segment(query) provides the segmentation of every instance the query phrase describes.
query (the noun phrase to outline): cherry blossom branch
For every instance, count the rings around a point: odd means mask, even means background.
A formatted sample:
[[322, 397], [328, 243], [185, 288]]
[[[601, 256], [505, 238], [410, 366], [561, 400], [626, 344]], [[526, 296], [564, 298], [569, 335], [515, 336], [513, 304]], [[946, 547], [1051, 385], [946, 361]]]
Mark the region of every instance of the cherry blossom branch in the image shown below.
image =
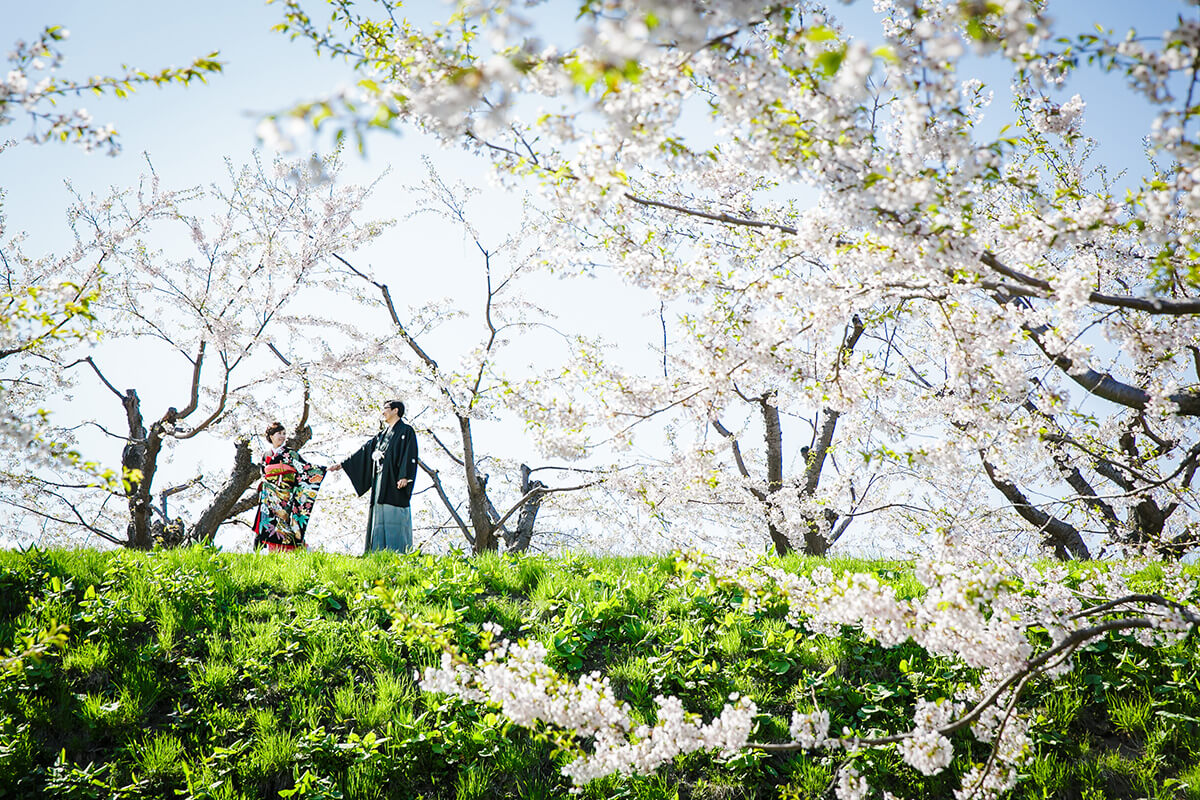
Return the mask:
[[69, 368], [77, 364], [82, 363], [88, 364], [106, 387], [119, 399], [124, 401], [125, 395], [116, 389], [113, 385], [104, 375], [100, 370], [91, 355], [79, 361], [68, 364], [65, 368]]
[[[793, 226], [729, 214], [725, 212], [713, 213], [678, 204], [643, 197], [626, 191], [623, 196], [640, 205], [660, 208], [703, 219], [755, 229], [767, 229], [794, 235], [800, 232]], [[1148, 313], [1182, 316], [1200, 314], [1200, 299], [1181, 301], [1158, 298], [1145, 298], [1104, 294], [1097, 292], [1089, 292], [1088, 299], [1099, 304], [1141, 311]], [[1007, 266], [990, 252], [984, 252], [979, 259], [981, 263], [1030, 288], [1008, 287], [999, 284], [994, 288], [1010, 288], [1013, 294], [1046, 299], [1053, 297], [1053, 288], [1049, 282], [1020, 272]]]
[[[1086, 366], [1079, 366], [1065, 354], [1053, 352], [1045, 343], [1042, 337], [1050, 328], [1045, 324], [1036, 326], [1025, 323], [1021, 327], [1051, 362], [1076, 383], [1098, 397], [1137, 410], [1144, 410], [1152, 399], [1149, 393], [1142, 389], [1119, 381], [1107, 373], [1101, 373]], [[1180, 391], [1170, 395], [1167, 399], [1178, 407], [1177, 413], [1183, 416], [1200, 416], [1200, 395], [1192, 391]]]
[[[1050, 441], [1044, 436], [1042, 441], [1047, 441], [1052, 459], [1066, 481], [1084, 500], [1087, 505], [1100, 514], [1110, 536], [1116, 538], [1119, 520], [1113, 507], [1099, 497], [1096, 490], [1084, 476], [1078, 466], [1070, 462], [1064, 446], [1060, 443]], [[1021, 405], [1032, 415], [1061, 431], [1061, 427], [1052, 415], [1041, 410], [1035, 403], [1028, 399]]]
[[[767, 229], [794, 235], [799, 233], [798, 229], [789, 225], [733, 215], [725, 212], [716, 213], [708, 212], [682, 205], [639, 196], [630, 192], [625, 192], [624, 197], [640, 205], [660, 208], [703, 219], [755, 229]], [[1089, 292], [1088, 299], [1099, 304], [1151, 313], [1180, 316], [1200, 314], [1200, 299], [1181, 301], [1158, 298], [1145, 298], [1104, 294], [1097, 292]], [[1008, 291], [1015, 295], [1048, 299], [1053, 297], [1053, 288], [1049, 282], [1020, 272], [1005, 265], [993, 253], [985, 252], [979, 257], [981, 263], [1012, 279], [1016, 280], [1027, 288], [996, 284], [990, 288]]]
[[[1200, 314], [1200, 299], [1182, 300], [1175, 300], [1153, 297], [1146, 298], [1103, 294], [1098, 292], [1088, 292], [1087, 299], [1098, 304], [1139, 311], [1147, 313], [1179, 316]], [[1053, 298], [1053, 287], [1048, 281], [1025, 274], [1007, 266], [991, 252], [984, 252], [980, 257], [980, 262], [996, 271], [1025, 285], [1042, 291], [1035, 296], [1045, 299]]]
[[1059, 558], [1065, 559], [1068, 553], [1078, 559], [1089, 559], [1090, 555], [1087, 546], [1077, 528], [1043, 511], [1031, 503], [1015, 484], [998, 476], [994, 467], [987, 458], [985, 450], [980, 449], [979, 454], [985, 473], [995, 488], [1000, 491], [1016, 512], [1039, 531], [1044, 533], [1053, 545]]
[[423, 350], [417, 341], [409, 332], [400, 319], [394, 304], [387, 285], [380, 283], [358, 269], [338, 253], [334, 252], [330, 254], [359, 277], [376, 287], [382, 295], [386, 308], [395, 327], [404, 341], [417, 356], [430, 370], [440, 391], [449, 403], [455, 414], [461, 418], [457, 411], [457, 404], [446, 383], [442, 378], [437, 362]]
[[459, 514], [456, 507], [449, 498], [440, 479], [440, 475], [438, 471], [432, 468], [419, 458], [418, 463], [424, 472], [429, 476], [436, 491], [469, 544], [474, 545], [475, 539], [466, 523]]
[[[1008, 676], [969, 712], [951, 723], [935, 729], [942, 735], [953, 733], [966, 727], [976, 720], [1015, 684], [1023, 685], [1049, 667], [1049, 663], [1061, 656], [1069, 654], [1085, 643], [1106, 633], [1123, 630], [1158, 628], [1154, 621], [1146, 618], [1128, 618], [1120, 620], [1110, 620], [1073, 632], [1057, 645], [1029, 661], [1019, 670]], [[912, 738], [919, 731], [911, 731], [906, 733], [880, 737], [851, 737], [833, 738], [827, 740], [849, 750], [893, 744]], [[747, 743], [748, 747], [766, 752], [783, 753], [811, 749], [810, 745], [795, 741], [781, 743]], [[1188, 610], [1187, 619], [1193, 630], [1200, 622], [1200, 617]]]
[[492, 524], [497, 528], [501, 526], [515, 513], [528, 503], [536, 499], [557, 493], [576, 491], [593, 487], [604, 483], [600, 480], [588, 483], [564, 487], [536, 487], [530, 490], [514, 503], [505, 514]]

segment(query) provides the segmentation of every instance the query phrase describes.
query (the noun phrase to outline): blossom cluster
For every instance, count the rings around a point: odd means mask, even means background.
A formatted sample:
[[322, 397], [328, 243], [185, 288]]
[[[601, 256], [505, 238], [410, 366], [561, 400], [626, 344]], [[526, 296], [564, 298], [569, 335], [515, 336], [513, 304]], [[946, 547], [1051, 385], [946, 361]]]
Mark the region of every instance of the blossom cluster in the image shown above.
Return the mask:
[[87, 152], [105, 148], [110, 156], [121, 152], [115, 129], [111, 124], [97, 124], [85, 107], [56, 112], [49, 110], [67, 96], [110, 91], [121, 97], [140, 84], [186, 83], [223, 68], [215, 59], [216, 53], [194, 61], [189, 67], [165, 69], [157, 73], [129, 69], [122, 75], [105, 77], [97, 76], [81, 81], [62, 78], [56, 74], [64, 59], [59, 45], [69, 38], [69, 31], [61, 26], [48, 26], [32, 41], [18, 40], [6, 56], [10, 67], [0, 82], [0, 127], [15, 122], [18, 112], [28, 116], [32, 126], [25, 138], [30, 142], [75, 141]]
[[[694, 554], [676, 558], [680, 581], [707, 577], [714, 585], [735, 588], [750, 613], [782, 600], [789, 605], [788, 622], [802, 630], [838, 637], [842, 625], [855, 628], [889, 648], [911, 640], [930, 653], [970, 668], [953, 696], [916, 699], [910, 729], [859, 734], [847, 726], [840, 735], [831, 735], [831, 713], [824, 708], [792, 714], [788, 747], [813, 751], [842, 750], [851, 756], [873, 748], [895, 748], [906, 764], [928, 776], [948, 769], [957, 755], [952, 737], [966, 727], [992, 751], [987, 763], [966, 770], [956, 798], [999, 797], [1014, 785], [1019, 767], [1032, 751], [1030, 729], [1035, 723], [1016, 708], [1022, 686], [1037, 676], [1053, 682], [1064, 675], [1075, 649], [1108, 630], [1086, 627], [1104, 619], [1121, 621], [1130, 629], [1160, 629], [1157, 645], [1196, 628], [1200, 615], [1193, 607], [1168, 599], [1150, 600], [1131, 592], [1124, 575], [1102, 568], [1081, 579], [1071, 579], [1059, 568], [1046, 568], [1031, 562], [978, 562], [950, 554], [916, 571], [925, 591], [907, 600], [869, 574], [859, 573], [836, 577], [822, 565], [809, 578], [762, 564], [727, 564]], [[679, 697], [657, 696], [657, 724], [632, 726], [628, 705], [617, 700], [607, 679], [595, 672], [573, 681], [545, 665], [546, 648], [536, 642], [494, 641], [500, 630], [489, 625], [483, 640], [489, 651], [475, 663], [467, 663], [457, 651], [444, 651], [440, 668], [428, 667], [420, 678], [421, 688], [489, 704], [515, 723], [535, 729], [550, 725], [577, 755], [563, 770], [577, 785], [608, 775], [651, 771], [679, 754], [710, 747], [728, 752], [757, 746], [750, 741], [757, 709], [747, 698], [736, 698], [708, 725], [686, 712]], [[840, 771], [835, 792], [839, 798], [866, 797], [870, 782], [851, 765]], [[1187, 603], [1200, 599], [1197, 581], [1176, 568], [1166, 576], [1164, 588]], [[1035, 645], [1042, 630], [1051, 632], [1051, 645]]]
[[734, 753], [747, 745], [757, 708], [747, 697], [732, 697], [720, 715], [707, 724], [686, 711], [679, 697], [657, 696], [657, 722], [653, 725], [632, 725], [629, 706], [616, 700], [609, 680], [594, 672], [571, 682], [544, 663], [548, 650], [538, 642], [513, 642], [501, 638], [476, 665], [466, 664], [446, 650], [442, 654], [440, 667], [428, 667], [417, 677], [422, 690], [459, 696], [467, 701], [484, 702], [498, 708], [506, 718], [529, 729], [545, 724], [593, 741], [590, 753], [582, 752], [562, 770], [577, 786], [610, 774], [650, 773], [677, 755], [704, 749], [714, 749]]

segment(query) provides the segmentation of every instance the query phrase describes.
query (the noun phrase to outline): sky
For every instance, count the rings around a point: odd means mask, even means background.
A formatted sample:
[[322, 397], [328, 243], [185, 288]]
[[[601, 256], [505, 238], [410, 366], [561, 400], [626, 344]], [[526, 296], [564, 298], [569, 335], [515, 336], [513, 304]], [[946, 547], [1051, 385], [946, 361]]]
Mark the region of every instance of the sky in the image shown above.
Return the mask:
[[[0, 160], [0, 177], [10, 192], [10, 228], [27, 230], [52, 250], [69, 196], [62, 182], [68, 177], [83, 194], [131, 184], [146, 168], [142, 157], [147, 153], [167, 186], [206, 184], [224, 174], [223, 158], [244, 162], [257, 143], [254, 131], [262, 115], [286, 109], [353, 80], [353, 72], [345, 63], [315, 56], [310, 46], [269, 31], [281, 18], [280, 6], [245, 0], [208, 0], [203, 3], [122, 1], [99, 3], [54, 1], [16, 4], [5, 12], [4, 31], [30, 39], [46, 24], [62, 24], [72, 34], [63, 47], [67, 58], [60, 72], [68, 77], [119, 74], [125, 64], [149, 71], [183, 64], [217, 50], [226, 68], [203, 84], [143, 89], [127, 100], [88, 97], [79, 101], [97, 121], [116, 125], [124, 151], [114, 158], [68, 146], [21, 147], [20, 157]], [[371, 181], [390, 166], [393, 178], [381, 184], [380, 206], [399, 207], [399, 188], [421, 177], [420, 157], [437, 152], [438, 166], [448, 177], [484, 181], [483, 164], [462, 154], [444, 150], [415, 132], [401, 136], [381, 135], [368, 142], [367, 158], [348, 158], [347, 181]], [[5, 134], [16, 137], [27, 132], [19, 118]]]
[[[306, 41], [293, 41], [269, 29], [281, 19], [282, 8], [256, 0], [207, 0], [200, 2], [125, 0], [46, 0], [37, 3], [0, 0], [3, 10], [0, 46], [8, 48], [14, 39], [34, 37], [45, 25], [62, 25], [70, 30], [61, 75], [119, 74], [125, 64], [149, 71], [183, 64], [217, 50], [225, 72], [187, 87], [144, 88], [128, 99], [90, 98], [80, 101], [98, 122], [116, 125], [124, 151], [114, 158], [68, 145], [20, 146], [0, 155], [0, 184], [7, 192], [8, 232], [28, 231], [27, 250], [34, 254], [62, 249], [68, 232], [63, 211], [72, 199], [65, 180], [84, 195], [136, 183], [148, 155], [165, 185], [176, 187], [210, 183], [224, 175], [226, 157], [242, 164], [256, 147], [255, 129], [261, 116], [325, 94], [355, 78], [348, 64], [315, 55]], [[422, 157], [430, 157], [445, 178], [488, 187], [487, 165], [474, 156], [444, 148], [417, 132], [376, 134], [367, 139], [365, 155], [347, 157], [345, 180], [363, 182], [380, 179], [368, 216], [400, 218], [400, 223], [354, 258], [415, 302], [456, 291], [452, 271], [477, 269], [473, 245], [448, 226], [431, 225], [428, 219], [403, 220], [414, 204], [406, 188], [423, 177]], [[1105, 139], [1098, 158], [1109, 165], [1140, 164], [1140, 128], [1126, 124], [1131, 109], [1141, 101], [1119, 92], [1087, 92], [1086, 130]], [[652, 340], [657, 320], [648, 316], [645, 298], [624, 309], [622, 320], [601, 312], [604, 287], [559, 280], [547, 287], [548, 297], [590, 299], [571, 318], [581, 333], [626, 325], [637, 343]], [[1054, 12], [1074, 24], [1096, 21], [1119, 30], [1132, 25], [1155, 35], [1167, 26], [1179, 6], [1158, 0], [1136, 4], [1106, 1], [1053, 3]], [[474, 220], [486, 239], [499, 240], [514, 226], [518, 204], [497, 189], [486, 189]], [[155, 365], [129, 358], [113, 366], [115, 383], [142, 386]], [[411, 14], [439, 17], [449, 6], [437, 0], [421, 0], [405, 8]], [[834, 3], [835, 13], [848, 15], [852, 31], [870, 11], [869, 2], [847, 10]], [[574, 15], [573, 4], [553, 0], [540, 12], [548, 18], [561, 6], [565, 28]], [[148, 410], [177, 402], [174, 394], [152, 395], [142, 397]], [[501, 443], [508, 451], [531, 448], [517, 431]], [[214, 468], [229, 462], [226, 450], [217, 446], [207, 457]], [[27, 130], [20, 116], [2, 135], [19, 139]], [[1095, 75], [1082, 75], [1084, 91]]]
[[[262, 114], [289, 108], [297, 102], [318, 97], [355, 78], [349, 64], [315, 55], [308, 43], [269, 31], [282, 17], [281, 5], [254, 0], [208, 0], [204, 2], [109, 0], [103, 3], [61, 0], [32, 3], [4, 0], [3, 47], [16, 38], [31, 38], [47, 23], [68, 27], [72, 36], [63, 46], [67, 58], [61, 73], [70, 76], [119, 73], [124, 63], [147, 70], [189, 63], [191, 59], [218, 50], [227, 67], [204, 84], [143, 89], [131, 99], [87, 98], [82, 102], [97, 120], [116, 124], [125, 151], [115, 159], [70, 147], [22, 147], [20, 157], [0, 160], [0, 179], [13, 194], [9, 227], [45, 234], [52, 243], [53, 226], [61, 215], [49, 210], [64, 207], [68, 198], [61, 183], [67, 176], [84, 192], [125, 184], [142, 169], [141, 153], [149, 153], [166, 181], [182, 185], [210, 181], [225, 155], [237, 160], [256, 144], [254, 130]], [[421, 134], [409, 131], [399, 136], [377, 134], [368, 138], [366, 159], [351, 161], [350, 178], [369, 179], [390, 165], [397, 185], [409, 182], [420, 172], [420, 156], [436, 154], [438, 167], [451, 177], [485, 182], [483, 163], [464, 153], [445, 150]], [[1154, 34], [1166, 27], [1179, 5], [1160, 0], [1133, 5], [1117, 0], [1052, 3], [1053, 13], [1072, 24], [1098, 22], [1119, 30], [1130, 25]], [[1087, 125], [1101, 134], [1114, 163], [1131, 160], [1143, 132], [1128, 124], [1129, 105], [1138, 101], [1123, 92], [1088, 93]], [[440, 0], [419, 0], [404, 7], [405, 14], [437, 16], [450, 6]], [[869, 14], [869, 2], [835, 9], [855, 27]], [[19, 119], [4, 135], [18, 137], [25, 132]], [[567, 14], [572, 3], [556, 0], [548, 8], [560, 5]]]

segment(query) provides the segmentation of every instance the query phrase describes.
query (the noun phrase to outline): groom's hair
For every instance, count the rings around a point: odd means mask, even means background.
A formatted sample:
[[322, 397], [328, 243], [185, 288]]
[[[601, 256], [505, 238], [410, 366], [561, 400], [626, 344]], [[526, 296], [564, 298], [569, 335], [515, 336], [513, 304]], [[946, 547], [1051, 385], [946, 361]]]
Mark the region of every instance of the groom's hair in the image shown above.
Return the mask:
[[405, 413], [405, 407], [402, 401], [396, 400], [390, 400], [385, 403], [385, 407], [393, 409], [398, 412], [399, 417], [403, 417]]

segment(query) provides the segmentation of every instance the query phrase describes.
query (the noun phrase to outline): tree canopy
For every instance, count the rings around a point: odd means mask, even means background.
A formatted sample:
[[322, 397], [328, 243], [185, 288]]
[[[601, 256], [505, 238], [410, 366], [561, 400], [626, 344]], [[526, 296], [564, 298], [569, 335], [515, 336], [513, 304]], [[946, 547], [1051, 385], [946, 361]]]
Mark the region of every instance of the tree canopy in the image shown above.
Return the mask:
[[[712, 490], [717, 481], [750, 502], [791, 545], [819, 553], [847, 516], [879, 508], [881, 525], [999, 535], [1017, 526], [1063, 557], [1086, 557], [1108, 544], [1145, 546], [1178, 556], [1195, 545], [1196, 416], [1200, 413], [1195, 244], [1196, 30], [1184, 14], [1163, 34], [1063, 27], [1042, 2], [885, 2], [847, 11], [848, 25], [821, 4], [580, 2], [575, 30], [523, 4], [462, 4], [441, 24], [411, 22], [395, 2], [308, 4], [291, 0], [279, 29], [359, 64], [359, 86], [293, 110], [314, 125], [351, 133], [411, 125], [477, 152], [515, 183], [532, 176], [548, 208], [540, 242], [550, 265], [614, 263], [631, 283], [660, 293], [677, 334], [664, 377], [627, 375], [617, 364], [590, 364], [570, 405], [575, 418], [617, 426], [671, 409], [691, 422], [689, 478], [672, 484]], [[1088, 89], [1125, 95], [1147, 139], [1144, 164], [1099, 165], [1083, 122]], [[809, 419], [811, 434], [791, 475], [782, 475], [772, 408]], [[758, 447], [727, 416], [739, 402], [766, 412]], [[981, 507], [984, 495], [1002, 499], [1002, 517]], [[547, 397], [543, 416], [557, 419], [563, 404]], [[710, 425], [727, 444], [722, 454], [704, 432]]]

